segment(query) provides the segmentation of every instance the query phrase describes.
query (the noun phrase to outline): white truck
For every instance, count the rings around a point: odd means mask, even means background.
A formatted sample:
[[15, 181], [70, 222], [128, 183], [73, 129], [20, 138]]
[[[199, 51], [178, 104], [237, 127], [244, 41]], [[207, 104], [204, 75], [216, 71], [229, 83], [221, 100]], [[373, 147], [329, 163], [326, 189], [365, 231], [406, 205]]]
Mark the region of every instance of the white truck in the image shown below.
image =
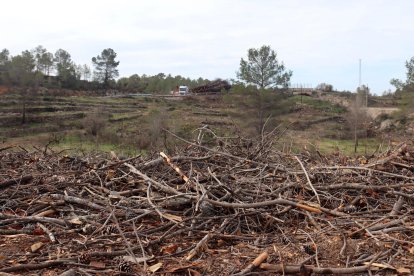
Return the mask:
[[179, 95], [187, 95], [189, 93], [189, 89], [188, 86], [179, 86]]

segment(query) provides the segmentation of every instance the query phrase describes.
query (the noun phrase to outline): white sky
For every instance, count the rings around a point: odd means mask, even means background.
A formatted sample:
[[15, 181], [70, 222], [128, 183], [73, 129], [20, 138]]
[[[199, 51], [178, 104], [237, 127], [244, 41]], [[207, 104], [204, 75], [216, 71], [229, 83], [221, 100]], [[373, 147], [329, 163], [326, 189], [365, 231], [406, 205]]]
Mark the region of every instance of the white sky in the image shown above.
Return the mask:
[[248, 48], [258, 48], [263, 45], [269, 45], [277, 52], [278, 56], [293, 73], [292, 84], [315, 85], [322, 82], [332, 83], [336, 89], [354, 91], [358, 84], [359, 59], [362, 59], [362, 83], [368, 85], [374, 93], [379, 94], [392, 87], [389, 83], [391, 78], [405, 79], [405, 61], [414, 56], [414, 0], [295, 0], [291, 1], [267, 0], [221, 0], [189, 1], [185, 0], [107, 1], [87, 1], [5, 0], [1, 2], [0, 31], [0, 49], [8, 48], [13, 56], [41, 44], [53, 53], [60, 48], [67, 50], [78, 64], [91, 64], [91, 58], [101, 53], [104, 48], [113, 48], [118, 54], [120, 76], [128, 76], [134, 73], [152, 75], [160, 72], [194, 78], [235, 78], [242, 57], [246, 57]]

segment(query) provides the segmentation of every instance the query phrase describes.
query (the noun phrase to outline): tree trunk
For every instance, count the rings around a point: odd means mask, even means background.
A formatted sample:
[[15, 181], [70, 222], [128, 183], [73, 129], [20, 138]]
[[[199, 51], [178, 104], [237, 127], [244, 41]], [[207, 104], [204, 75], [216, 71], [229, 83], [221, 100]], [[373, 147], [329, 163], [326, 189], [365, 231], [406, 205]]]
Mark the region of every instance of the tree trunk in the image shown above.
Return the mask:
[[356, 153], [357, 152], [358, 142], [357, 128], [357, 124], [355, 121], [354, 128], [354, 153]]
[[258, 92], [259, 100], [259, 119], [258, 134], [261, 134], [262, 130], [264, 126], [264, 109], [263, 105], [262, 92], [260, 91]]

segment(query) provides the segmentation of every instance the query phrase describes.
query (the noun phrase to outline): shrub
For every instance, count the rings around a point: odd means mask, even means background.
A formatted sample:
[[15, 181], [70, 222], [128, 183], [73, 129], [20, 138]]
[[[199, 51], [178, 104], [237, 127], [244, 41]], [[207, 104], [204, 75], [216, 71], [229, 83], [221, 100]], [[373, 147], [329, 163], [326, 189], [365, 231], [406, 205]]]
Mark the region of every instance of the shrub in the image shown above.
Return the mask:
[[107, 123], [109, 118], [109, 114], [106, 112], [102, 110], [97, 110], [97, 111], [93, 113], [89, 113], [82, 121], [83, 128], [86, 130], [87, 134], [91, 135], [95, 137], [103, 131]]

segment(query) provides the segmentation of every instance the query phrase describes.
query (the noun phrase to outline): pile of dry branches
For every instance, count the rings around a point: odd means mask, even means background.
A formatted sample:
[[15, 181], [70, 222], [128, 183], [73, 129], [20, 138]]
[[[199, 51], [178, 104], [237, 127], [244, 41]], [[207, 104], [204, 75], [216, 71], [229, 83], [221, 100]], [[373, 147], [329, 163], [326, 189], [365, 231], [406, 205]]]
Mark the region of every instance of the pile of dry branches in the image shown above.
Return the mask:
[[114, 154], [108, 159], [98, 156], [68, 156], [45, 151], [29, 152], [21, 148], [0, 149], [0, 272], [29, 274], [43, 272], [43, 275], [136, 275], [155, 274], [212, 275], [294, 274], [309, 275], [313, 273], [365, 275], [385, 271], [402, 274], [412, 274], [414, 247], [414, 218], [413, 214], [414, 186], [414, 152], [412, 147], [403, 144], [378, 156], [368, 158], [352, 158], [339, 155], [322, 156], [318, 153], [286, 154], [274, 150], [272, 136], [264, 136], [259, 140], [216, 138], [216, 145], [203, 146], [201, 134], [196, 142], [185, 141], [185, 148], [175, 153], [140, 156], [121, 160]]

